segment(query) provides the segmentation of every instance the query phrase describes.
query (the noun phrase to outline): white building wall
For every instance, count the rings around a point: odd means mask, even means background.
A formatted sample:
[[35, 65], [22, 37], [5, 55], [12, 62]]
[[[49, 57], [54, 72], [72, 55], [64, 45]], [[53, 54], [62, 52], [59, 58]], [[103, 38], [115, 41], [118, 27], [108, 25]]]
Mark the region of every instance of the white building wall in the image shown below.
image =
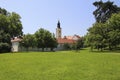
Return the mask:
[[12, 42], [12, 52], [18, 52], [19, 50], [19, 42]]

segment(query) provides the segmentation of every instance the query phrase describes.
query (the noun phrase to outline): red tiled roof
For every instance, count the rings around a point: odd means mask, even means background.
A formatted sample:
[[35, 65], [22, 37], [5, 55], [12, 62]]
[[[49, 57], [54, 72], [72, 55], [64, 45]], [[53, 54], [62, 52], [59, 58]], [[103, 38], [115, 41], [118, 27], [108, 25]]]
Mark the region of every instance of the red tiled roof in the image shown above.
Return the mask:
[[73, 39], [73, 36], [66, 36], [67, 39]]
[[76, 35], [72, 36], [65, 36], [66, 39], [75, 39], [75, 38], [79, 39], [81, 37], [79, 35]]
[[69, 43], [67, 44], [72, 44], [76, 42], [75, 40], [69, 39], [68, 39], [61, 38], [57, 39], [57, 42], [60, 44]]

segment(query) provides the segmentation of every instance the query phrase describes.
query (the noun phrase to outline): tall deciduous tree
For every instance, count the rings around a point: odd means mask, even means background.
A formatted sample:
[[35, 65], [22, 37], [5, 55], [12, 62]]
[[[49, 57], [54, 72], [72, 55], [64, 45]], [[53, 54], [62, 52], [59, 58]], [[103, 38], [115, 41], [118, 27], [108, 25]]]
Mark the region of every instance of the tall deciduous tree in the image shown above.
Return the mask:
[[45, 30], [42, 28], [37, 31], [35, 33], [36, 38], [37, 42], [37, 46], [38, 48], [42, 48], [42, 51], [44, 51], [45, 45], [45, 39], [44, 41], [45, 36], [46, 30]]
[[95, 46], [98, 50], [101, 49], [102, 50], [104, 48], [107, 37], [107, 28], [105, 24], [101, 23], [96, 23], [93, 25], [94, 26], [88, 29], [89, 33], [88, 34], [89, 38], [88, 36], [88, 42], [90, 46], [91, 44], [91, 47]]
[[111, 17], [111, 19], [110, 17], [106, 23], [95, 23], [89, 30], [88, 28], [88, 33], [86, 37], [87, 38], [86, 41], [91, 47], [91, 48], [95, 47], [99, 49], [100, 47], [101, 51], [106, 45], [109, 49], [109, 50], [116, 49], [118, 46], [119, 48], [120, 42], [120, 13], [116, 14], [113, 14]]
[[0, 14], [7, 15], [8, 15], [8, 13], [6, 9], [4, 9], [0, 8]]
[[11, 38], [17, 36], [22, 35], [22, 25], [20, 20], [20, 16], [16, 13], [12, 12], [14, 13], [9, 13], [7, 10], [0, 8], [0, 52], [9, 52], [11, 48], [10, 49], [11, 45]]
[[42, 48], [42, 51], [44, 51], [44, 48], [51, 48], [52, 51], [54, 47], [55, 48], [57, 46], [57, 42], [54, 36], [55, 35], [52, 35], [49, 31], [42, 28], [39, 29], [39, 30], [35, 32], [35, 34], [37, 42], [37, 46], [38, 48]]
[[21, 46], [26, 48], [28, 51], [28, 48], [33, 47], [31, 48], [36, 47], [36, 43], [37, 45], [36, 40], [36, 39], [34, 34], [27, 34], [25, 35], [24, 35], [22, 40], [20, 44]]
[[92, 4], [96, 7], [97, 7], [97, 8], [93, 13], [97, 22], [99, 22], [103, 23], [107, 21], [111, 16], [113, 13], [118, 13], [120, 11], [120, 7], [119, 7], [116, 5], [114, 5], [114, 2], [106, 1], [108, 2], [99, 1], [97, 1]]
[[11, 36], [12, 37], [21, 36], [23, 34], [22, 29], [23, 29], [22, 24], [20, 20], [21, 18], [17, 13], [13, 12], [9, 15], [8, 19], [9, 17], [9, 32]]
[[11, 47], [10, 43], [10, 39], [9, 28], [8, 29], [9, 24], [8, 19], [5, 15], [1, 14], [0, 15], [0, 52], [9, 52], [10, 50], [10, 45]]
[[109, 33], [108, 31], [109, 43], [109, 48], [111, 49], [119, 45], [120, 45], [120, 13], [118, 14], [113, 14], [111, 18], [110, 18], [106, 24], [108, 25]]

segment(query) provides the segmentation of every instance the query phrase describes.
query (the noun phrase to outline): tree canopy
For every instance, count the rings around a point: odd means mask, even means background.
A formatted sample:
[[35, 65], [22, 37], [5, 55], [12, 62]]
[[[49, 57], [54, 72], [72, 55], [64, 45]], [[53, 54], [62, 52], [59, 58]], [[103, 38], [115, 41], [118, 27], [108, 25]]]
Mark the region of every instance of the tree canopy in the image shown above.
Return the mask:
[[55, 37], [54, 34], [53, 34], [47, 30], [46, 30], [42, 28], [41, 28], [38, 30], [33, 34], [27, 34], [23, 36], [23, 41], [22, 39], [21, 46], [22, 46], [28, 49], [28, 48], [32, 47], [33, 48], [39, 48], [37, 49], [41, 48], [43, 52], [45, 48], [50, 48], [52, 52], [53, 50], [53, 49], [57, 47], [57, 42]]
[[93, 12], [94, 17], [95, 15], [96, 22], [100, 22], [103, 23], [107, 21], [111, 16], [113, 13], [118, 13], [120, 11], [120, 7], [119, 7], [116, 5], [114, 5], [114, 2], [107, 1], [107, 2], [100, 1], [96, 1], [92, 4], [96, 7], [98, 8]]
[[0, 52], [9, 52], [11, 48], [11, 38], [18, 36], [21, 36], [22, 34], [22, 25], [20, 19], [21, 19], [19, 15], [20, 14], [18, 14], [14, 12], [11, 13], [4, 9], [0, 8]]
[[113, 4], [115, 3], [109, 1], [105, 2], [100, 1], [96, 2], [98, 1], [94, 2], [93, 5], [97, 7], [97, 8], [93, 13], [95, 17], [96, 21], [93, 25], [93, 26], [88, 29], [88, 33], [87, 34], [85, 37], [85, 43], [90, 46], [91, 46], [91, 49], [95, 48], [102, 51], [103, 49], [107, 49], [111, 50], [116, 49], [120, 47], [120, 7], [116, 7], [118, 6]]
[[110, 17], [106, 23], [96, 23], [93, 25], [94, 26], [88, 29], [88, 33], [86, 38], [88, 38], [86, 40], [91, 47], [94, 46], [94, 47], [102, 50], [103, 48], [108, 47], [110, 51], [111, 50], [114, 49], [120, 46], [120, 13], [116, 14], [113, 14], [111, 17], [111, 19]]
[[46, 30], [42, 28], [39, 29], [39, 30], [35, 32], [35, 34], [37, 42], [37, 46], [38, 48], [42, 48], [42, 51], [44, 51], [44, 48], [51, 48], [52, 51], [53, 49], [53, 48], [57, 47], [57, 42], [55, 36], [47, 30]]

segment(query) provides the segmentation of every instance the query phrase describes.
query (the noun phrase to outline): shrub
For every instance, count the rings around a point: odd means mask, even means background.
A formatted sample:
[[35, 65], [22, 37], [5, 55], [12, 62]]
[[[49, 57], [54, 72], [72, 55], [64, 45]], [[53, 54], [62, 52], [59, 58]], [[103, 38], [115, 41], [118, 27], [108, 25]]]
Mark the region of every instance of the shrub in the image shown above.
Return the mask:
[[11, 48], [10, 44], [6, 43], [0, 43], [0, 53], [10, 52], [11, 50]]

